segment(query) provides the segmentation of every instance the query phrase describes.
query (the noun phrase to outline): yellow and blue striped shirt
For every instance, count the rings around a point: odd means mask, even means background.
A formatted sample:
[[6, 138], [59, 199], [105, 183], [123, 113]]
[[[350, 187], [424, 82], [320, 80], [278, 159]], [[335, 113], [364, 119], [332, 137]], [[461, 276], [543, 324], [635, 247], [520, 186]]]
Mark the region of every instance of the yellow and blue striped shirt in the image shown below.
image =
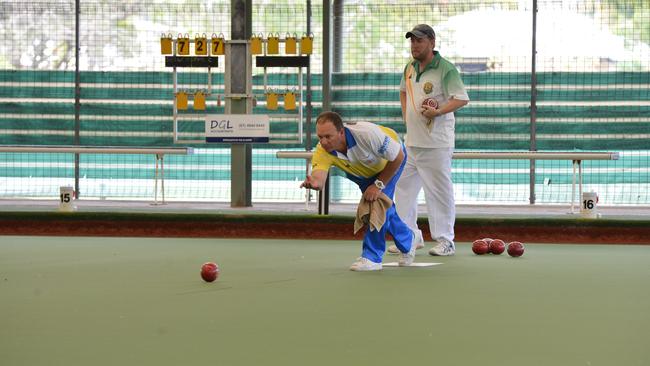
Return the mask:
[[389, 128], [368, 122], [359, 122], [344, 125], [347, 148], [346, 154], [335, 151], [329, 153], [318, 144], [312, 158], [312, 170], [321, 170], [328, 171], [331, 166], [336, 166], [350, 175], [360, 178], [368, 178], [373, 177], [380, 173], [389, 161], [393, 161], [398, 155], [401, 148], [401, 142], [396, 132]]

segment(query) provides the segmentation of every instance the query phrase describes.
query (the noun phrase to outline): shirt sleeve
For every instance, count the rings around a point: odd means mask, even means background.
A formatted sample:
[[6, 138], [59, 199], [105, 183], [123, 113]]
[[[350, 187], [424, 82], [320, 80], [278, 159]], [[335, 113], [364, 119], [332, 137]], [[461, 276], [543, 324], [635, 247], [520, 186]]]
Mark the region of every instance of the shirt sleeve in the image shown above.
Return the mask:
[[394, 161], [397, 157], [401, 149], [401, 145], [378, 127], [377, 125], [372, 134], [370, 143], [372, 147], [373, 152], [383, 158], [389, 161]]
[[443, 85], [445, 94], [450, 98], [461, 100], [469, 100], [469, 97], [467, 93], [464, 85], [461, 79], [458, 71], [455, 67], [451, 67], [445, 74], [443, 81]]
[[314, 153], [312, 156], [312, 171], [318, 170], [322, 170], [327, 172], [333, 164], [331, 155], [324, 150], [320, 144], [318, 144]]

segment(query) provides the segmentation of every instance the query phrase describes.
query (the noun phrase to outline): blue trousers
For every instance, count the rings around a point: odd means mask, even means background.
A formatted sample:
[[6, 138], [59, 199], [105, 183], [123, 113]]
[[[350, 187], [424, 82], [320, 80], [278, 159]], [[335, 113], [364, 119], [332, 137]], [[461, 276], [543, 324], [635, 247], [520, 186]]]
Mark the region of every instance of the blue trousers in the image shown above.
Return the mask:
[[[411, 230], [402, 220], [396, 212], [395, 203], [387, 210], [385, 223], [379, 231], [371, 231], [368, 225], [363, 241], [362, 256], [376, 263], [381, 263], [386, 247], [386, 233], [391, 234], [398, 249], [402, 252], [409, 252], [413, 239], [413, 234]], [[403, 148], [404, 155], [404, 160], [398, 170], [389, 182], [385, 184], [385, 188], [382, 192], [393, 200], [396, 184], [400, 177], [406, 162], [406, 152]], [[377, 178], [376, 176], [366, 179], [360, 180], [354, 179], [363, 193], [366, 188], [374, 183]]]

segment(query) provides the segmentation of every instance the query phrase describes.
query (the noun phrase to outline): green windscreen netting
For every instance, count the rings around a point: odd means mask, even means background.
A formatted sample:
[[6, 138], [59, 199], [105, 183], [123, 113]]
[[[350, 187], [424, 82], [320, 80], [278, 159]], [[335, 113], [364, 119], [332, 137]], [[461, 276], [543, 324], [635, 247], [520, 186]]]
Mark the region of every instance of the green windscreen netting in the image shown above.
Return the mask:
[[[532, 1], [504, 1], [388, 2], [378, 1], [332, 2], [331, 89], [331, 108], [350, 120], [369, 120], [405, 132], [399, 104], [399, 85], [402, 71], [410, 55], [405, 33], [418, 23], [431, 23], [437, 34], [436, 49], [458, 67], [472, 102], [456, 113], [456, 147], [458, 151], [620, 151], [619, 161], [583, 161], [585, 189], [597, 191], [603, 204], [650, 204], [650, 3], [630, 0], [579, 1], [539, 0], [534, 27]], [[166, 193], [169, 200], [230, 200], [230, 146], [174, 142], [174, 136], [189, 140], [202, 139], [205, 113], [224, 113], [224, 62], [211, 70], [196, 68], [177, 70], [177, 88], [190, 91], [213, 88], [204, 111], [189, 109], [173, 123], [174, 76], [160, 52], [160, 35], [220, 35], [230, 40], [231, 2], [81, 1], [77, 10], [74, 1], [23, 2], [2, 0], [0, 6], [0, 145], [71, 145], [159, 147], [197, 146], [196, 155], [166, 157]], [[252, 68], [256, 104], [252, 113], [272, 115], [271, 138], [277, 143], [253, 147], [253, 201], [304, 202], [305, 192], [297, 188], [305, 173], [306, 161], [276, 159], [277, 150], [306, 150], [317, 141], [314, 134], [308, 147], [306, 115], [316, 116], [323, 107], [323, 2], [283, 1], [253, 2], [252, 34], [300, 38], [309, 32], [314, 38], [309, 74], [292, 68]], [[532, 169], [537, 203], [566, 203], [572, 199], [572, 161], [543, 161], [475, 159], [454, 161], [453, 174], [457, 203], [528, 203]], [[80, 155], [79, 177], [84, 197], [140, 199], [153, 196], [154, 157], [145, 155], [92, 155]], [[0, 197], [57, 197], [58, 187], [74, 179], [74, 154], [0, 153]], [[284, 110], [267, 110], [266, 91], [298, 92], [303, 119], [287, 116]], [[332, 199], [339, 202], [358, 202], [359, 190], [334, 171]], [[79, 10], [79, 42], [75, 38], [75, 13]], [[308, 80], [311, 85], [311, 111], [306, 104]], [[77, 85], [81, 102], [74, 106]], [[534, 38], [537, 58], [531, 57]], [[78, 66], [74, 48], [79, 47]]]

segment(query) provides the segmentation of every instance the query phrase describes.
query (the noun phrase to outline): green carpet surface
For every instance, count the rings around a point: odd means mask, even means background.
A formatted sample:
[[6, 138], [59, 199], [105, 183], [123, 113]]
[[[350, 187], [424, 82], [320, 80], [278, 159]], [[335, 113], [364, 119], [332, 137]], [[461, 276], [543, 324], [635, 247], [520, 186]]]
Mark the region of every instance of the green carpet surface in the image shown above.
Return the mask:
[[[388, 268], [376, 273], [358, 273], [347, 270], [362, 248], [359, 241], [49, 237], [0, 236], [0, 357], [2, 365], [242, 365], [581, 365], [650, 365], [647, 337], [650, 328], [649, 249], [645, 246], [527, 244], [523, 258], [473, 254], [468, 243], [459, 243], [456, 257], [432, 257], [420, 250], [415, 262], [438, 262], [444, 264], [422, 268]], [[198, 275], [202, 262], [218, 262], [221, 272], [218, 281], [205, 284]], [[385, 262], [396, 262], [398, 257], [386, 255]]]

